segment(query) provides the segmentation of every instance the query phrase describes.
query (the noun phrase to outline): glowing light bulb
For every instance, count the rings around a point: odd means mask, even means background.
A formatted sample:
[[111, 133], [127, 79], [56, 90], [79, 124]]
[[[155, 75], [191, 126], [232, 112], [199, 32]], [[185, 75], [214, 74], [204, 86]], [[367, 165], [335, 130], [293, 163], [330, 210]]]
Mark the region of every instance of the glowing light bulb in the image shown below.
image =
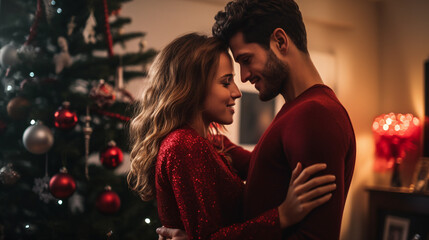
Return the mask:
[[386, 124], [383, 125], [383, 130], [386, 131], [389, 129], [389, 126]]
[[386, 120], [386, 124], [390, 125], [392, 123], [392, 119], [391, 118], [387, 118]]
[[374, 122], [373, 125], [373, 129], [376, 130], [379, 128], [379, 123], [378, 122]]

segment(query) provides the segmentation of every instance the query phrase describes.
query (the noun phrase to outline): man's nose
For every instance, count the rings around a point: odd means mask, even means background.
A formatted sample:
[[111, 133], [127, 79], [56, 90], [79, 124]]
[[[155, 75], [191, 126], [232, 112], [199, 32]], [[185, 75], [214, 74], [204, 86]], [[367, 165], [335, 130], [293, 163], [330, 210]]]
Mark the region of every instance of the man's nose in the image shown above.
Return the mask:
[[249, 70], [247, 70], [249, 69], [245, 67], [241, 67], [240, 70], [241, 81], [244, 83], [248, 81], [249, 81], [249, 80], [251, 76], [251, 74]]

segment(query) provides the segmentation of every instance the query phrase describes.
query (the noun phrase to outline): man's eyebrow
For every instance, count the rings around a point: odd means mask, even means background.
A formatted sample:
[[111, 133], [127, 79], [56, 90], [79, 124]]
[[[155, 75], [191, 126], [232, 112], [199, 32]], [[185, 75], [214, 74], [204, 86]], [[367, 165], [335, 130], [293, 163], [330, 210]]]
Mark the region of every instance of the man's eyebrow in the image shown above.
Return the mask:
[[234, 60], [236, 61], [234, 62], [240, 62], [238, 61], [246, 55], [246, 53], [242, 53], [242, 54], [237, 55]]

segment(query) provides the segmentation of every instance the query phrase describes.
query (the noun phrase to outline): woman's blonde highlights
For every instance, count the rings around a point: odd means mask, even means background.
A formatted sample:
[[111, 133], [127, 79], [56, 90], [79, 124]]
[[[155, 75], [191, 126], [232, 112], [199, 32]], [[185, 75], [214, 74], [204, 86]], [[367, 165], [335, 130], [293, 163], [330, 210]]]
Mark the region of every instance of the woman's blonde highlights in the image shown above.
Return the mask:
[[136, 105], [136, 112], [129, 126], [131, 145], [131, 167], [127, 177], [130, 188], [134, 191], [144, 200], [152, 200], [155, 196], [155, 167], [156, 159], [161, 142], [168, 133], [184, 125], [200, 111], [209, 86], [215, 75], [218, 66], [221, 53], [227, 53], [227, 48], [222, 41], [193, 33], [177, 38], [165, 47], [156, 58], [149, 72], [149, 85], [142, 98]]

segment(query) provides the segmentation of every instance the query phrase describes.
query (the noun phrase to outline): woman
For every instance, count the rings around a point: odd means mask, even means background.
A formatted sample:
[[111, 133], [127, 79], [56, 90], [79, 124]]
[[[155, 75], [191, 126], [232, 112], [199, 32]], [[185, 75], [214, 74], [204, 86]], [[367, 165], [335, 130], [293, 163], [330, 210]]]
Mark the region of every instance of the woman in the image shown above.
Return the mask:
[[158, 211], [162, 224], [167, 227], [185, 230], [190, 239], [276, 239], [281, 237], [281, 230], [299, 221], [310, 211], [330, 198], [329, 192], [336, 188], [333, 183], [314, 190], [309, 189], [333, 181], [333, 176], [323, 176], [307, 181], [307, 176], [323, 169], [323, 165], [310, 166], [305, 170], [306, 174], [299, 175], [301, 168], [299, 164], [294, 171], [289, 191], [285, 200], [279, 207], [266, 212], [253, 219], [246, 220], [241, 217], [242, 196], [245, 185], [240, 177], [246, 175], [250, 153], [232, 144], [227, 138], [217, 134], [223, 124], [232, 124], [235, 101], [241, 94], [234, 82], [232, 61], [225, 45], [218, 40], [192, 33], [175, 39], [158, 56], [149, 73], [150, 85], [145, 94], [137, 114], [131, 123], [130, 132], [133, 143], [131, 154], [131, 168], [128, 179], [131, 188], [138, 193], [143, 200], [150, 200], [156, 196], [158, 204]]

